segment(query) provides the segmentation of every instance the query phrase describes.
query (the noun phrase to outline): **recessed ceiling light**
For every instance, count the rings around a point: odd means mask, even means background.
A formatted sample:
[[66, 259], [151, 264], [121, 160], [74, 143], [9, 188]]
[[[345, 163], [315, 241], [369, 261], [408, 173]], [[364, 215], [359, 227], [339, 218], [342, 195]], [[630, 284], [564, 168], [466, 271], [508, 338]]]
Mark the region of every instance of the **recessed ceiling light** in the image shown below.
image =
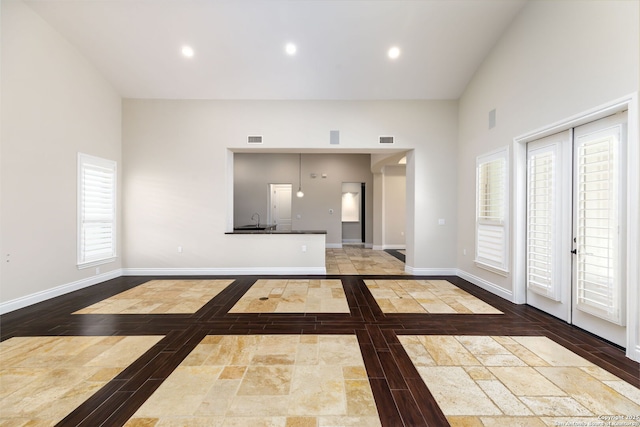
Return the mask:
[[400, 55], [400, 50], [398, 47], [394, 46], [395, 47], [391, 47], [388, 51], [388, 57], [392, 59], [397, 59]]
[[297, 48], [295, 44], [291, 43], [287, 43], [285, 47], [285, 52], [291, 56], [296, 54]]
[[182, 47], [181, 51], [184, 57], [190, 58], [194, 56], [194, 51], [192, 47], [187, 45], [186, 45]]

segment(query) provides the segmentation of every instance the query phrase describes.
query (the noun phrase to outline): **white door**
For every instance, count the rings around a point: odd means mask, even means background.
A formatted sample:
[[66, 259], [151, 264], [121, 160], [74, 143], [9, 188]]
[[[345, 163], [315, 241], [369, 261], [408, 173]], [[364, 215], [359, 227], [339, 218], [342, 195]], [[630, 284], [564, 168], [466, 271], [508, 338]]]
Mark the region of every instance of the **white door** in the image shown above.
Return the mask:
[[626, 286], [624, 279], [624, 231], [619, 228], [625, 224], [624, 207], [625, 182], [624, 159], [626, 132], [626, 113], [621, 113], [529, 143], [527, 147], [527, 238], [526, 259], [527, 303], [559, 318], [622, 346], [626, 346], [626, 337], [624, 305]]
[[574, 219], [573, 292], [572, 323], [621, 346], [626, 346], [626, 336], [624, 303], [626, 299], [624, 236], [625, 214], [625, 172], [624, 163], [626, 147], [626, 113], [612, 116], [575, 128], [574, 135]]
[[567, 322], [571, 322], [571, 268], [565, 267], [571, 263], [572, 237], [571, 208], [571, 161], [571, 136], [572, 132], [569, 130], [529, 143], [527, 147], [527, 246], [526, 250], [527, 264], [527, 303]]
[[292, 188], [292, 184], [269, 184], [269, 212], [270, 216], [269, 223], [277, 225], [276, 230], [281, 231], [291, 231], [292, 227], [291, 208]]

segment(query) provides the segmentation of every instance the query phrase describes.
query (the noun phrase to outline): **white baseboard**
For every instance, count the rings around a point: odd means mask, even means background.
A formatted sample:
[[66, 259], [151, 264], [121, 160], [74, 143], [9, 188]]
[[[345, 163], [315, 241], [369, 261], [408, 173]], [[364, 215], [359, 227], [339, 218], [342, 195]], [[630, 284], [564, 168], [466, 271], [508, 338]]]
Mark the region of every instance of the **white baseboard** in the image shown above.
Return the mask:
[[78, 290], [112, 279], [122, 276], [122, 269], [117, 269], [105, 273], [55, 287], [50, 289], [25, 296], [9, 301], [0, 304], [0, 314], [4, 314], [13, 311], [66, 294]]
[[424, 275], [427, 276], [431, 275], [432, 276], [449, 276], [456, 275], [456, 268], [415, 268], [411, 266], [405, 265], [405, 272], [412, 275], [420, 276]]
[[326, 275], [326, 267], [247, 267], [245, 268], [127, 268], [123, 269], [123, 276], [190, 276], [207, 275], [216, 276], [239, 275]]
[[344, 244], [361, 244], [363, 243], [361, 239], [343, 239], [342, 242]]
[[635, 361], [640, 362], [640, 346], [634, 346], [636, 347], [628, 346], [626, 354], [626, 358], [627, 357]]
[[365, 243], [364, 245], [365, 249], [373, 249], [373, 244], [369, 243]]
[[389, 249], [396, 250], [406, 250], [406, 245], [376, 245], [371, 247], [375, 250], [385, 250]]
[[325, 246], [326, 249], [342, 249], [343, 247], [342, 243], [326, 243]]
[[514, 295], [512, 291], [503, 288], [493, 283], [462, 270], [459, 269], [458, 268], [454, 274], [472, 283], [477, 286], [513, 303], [514, 301]]

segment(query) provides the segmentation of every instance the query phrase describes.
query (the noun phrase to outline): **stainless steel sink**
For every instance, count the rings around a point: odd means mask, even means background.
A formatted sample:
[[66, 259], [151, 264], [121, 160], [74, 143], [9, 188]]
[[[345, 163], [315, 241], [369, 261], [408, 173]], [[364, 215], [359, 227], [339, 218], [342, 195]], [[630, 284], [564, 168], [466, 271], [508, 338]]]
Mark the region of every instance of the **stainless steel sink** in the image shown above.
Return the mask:
[[274, 230], [276, 227], [276, 225], [258, 225], [252, 224], [254, 225], [246, 225], [235, 227], [234, 226], [234, 230]]

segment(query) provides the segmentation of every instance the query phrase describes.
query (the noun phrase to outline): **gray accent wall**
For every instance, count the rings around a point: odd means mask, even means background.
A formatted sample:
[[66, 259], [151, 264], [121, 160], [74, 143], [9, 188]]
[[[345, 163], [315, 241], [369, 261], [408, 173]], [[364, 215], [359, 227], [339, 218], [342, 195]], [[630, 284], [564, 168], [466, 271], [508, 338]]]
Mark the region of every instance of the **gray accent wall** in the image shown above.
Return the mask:
[[304, 192], [304, 198], [298, 198], [294, 195], [298, 188], [299, 165], [299, 154], [283, 153], [234, 153], [234, 225], [252, 224], [251, 217], [254, 212], [260, 213], [261, 222], [266, 223], [268, 206], [268, 183], [292, 184], [293, 189], [292, 206], [292, 230], [327, 230], [327, 244], [333, 246], [342, 244], [343, 235], [341, 213], [342, 182], [365, 182], [367, 187], [367, 229], [368, 243], [372, 242], [372, 194], [373, 176], [370, 170], [370, 154], [341, 154], [337, 153], [325, 154], [302, 154], [302, 188]]

